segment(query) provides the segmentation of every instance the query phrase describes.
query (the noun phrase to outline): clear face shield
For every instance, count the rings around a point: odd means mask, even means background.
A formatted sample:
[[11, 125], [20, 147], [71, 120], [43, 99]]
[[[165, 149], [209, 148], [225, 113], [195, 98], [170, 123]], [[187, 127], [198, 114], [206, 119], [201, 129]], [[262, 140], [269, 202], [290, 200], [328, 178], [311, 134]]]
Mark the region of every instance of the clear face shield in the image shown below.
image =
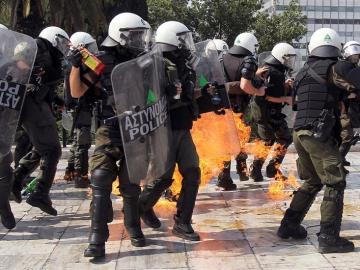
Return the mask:
[[149, 45], [151, 41], [151, 31], [152, 30], [143, 28], [144, 29], [137, 29], [121, 30], [120, 28], [120, 45], [127, 47], [131, 49], [135, 49], [141, 51], [145, 51], [149, 50]]
[[56, 34], [56, 38], [55, 39], [57, 44], [56, 44], [55, 48], [56, 48], [61, 52], [63, 56], [66, 56], [68, 53], [70, 49], [70, 45], [71, 43], [69, 39], [64, 36], [60, 34]]
[[93, 53], [93, 54], [98, 52], [98, 47], [96, 42], [94, 42], [90, 43], [85, 45], [86, 44], [80, 44], [81, 47], [84, 47], [92, 53]]
[[179, 42], [180, 45], [179, 46], [180, 49], [186, 49], [192, 51], [192, 52], [195, 51], [195, 45], [193, 40], [192, 33], [190, 32], [185, 32], [177, 34], [177, 35]]
[[259, 44], [255, 44], [254, 47], [255, 45], [255, 50], [253, 54], [253, 55], [257, 60], [258, 58]]
[[295, 67], [296, 57], [298, 55], [294, 54], [288, 54], [283, 56], [284, 62], [284, 66], [285, 66], [290, 70], [294, 70]]

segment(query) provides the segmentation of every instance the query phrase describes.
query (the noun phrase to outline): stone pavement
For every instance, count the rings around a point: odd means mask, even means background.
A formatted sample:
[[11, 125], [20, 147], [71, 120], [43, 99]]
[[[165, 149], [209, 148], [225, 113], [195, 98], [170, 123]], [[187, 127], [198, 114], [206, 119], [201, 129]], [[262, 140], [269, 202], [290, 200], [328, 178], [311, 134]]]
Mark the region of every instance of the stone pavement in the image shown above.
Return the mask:
[[[10, 232], [0, 226], [0, 269], [124, 269], [217, 269], [360, 269], [360, 176], [360, 154], [352, 151], [347, 158], [352, 162], [346, 194], [342, 235], [354, 241], [356, 248], [355, 252], [346, 254], [334, 254], [322, 255], [317, 252], [317, 244], [316, 233], [319, 229], [319, 210], [322, 194], [316, 200], [304, 222], [309, 232], [309, 238], [303, 241], [281, 240], [275, 235], [284, 211], [290, 200], [288, 196], [280, 200], [270, 200], [267, 194], [268, 181], [259, 184], [252, 181], [239, 182], [233, 168], [234, 181], [238, 186], [238, 191], [222, 192], [215, 187], [215, 179], [200, 191], [193, 220], [195, 229], [201, 233], [202, 242], [193, 243], [171, 236], [172, 218], [175, 209], [173, 204], [163, 201], [156, 207], [164, 224], [159, 230], [153, 230], [144, 226], [144, 232], [148, 241], [148, 246], [144, 248], [132, 247], [124, 229], [121, 209], [122, 203], [120, 198], [112, 197], [115, 210], [115, 220], [110, 225], [110, 238], [106, 246], [106, 259], [92, 260], [83, 257], [83, 251], [87, 245], [87, 238], [90, 225], [88, 211], [90, 202], [86, 190], [75, 190], [73, 185], [57, 180], [52, 192], [52, 197], [59, 214], [57, 217], [51, 217], [25, 203], [19, 204], [11, 203], [17, 220], [17, 227]], [[285, 172], [295, 169], [295, 153], [288, 154], [283, 165]], [[58, 178], [64, 174], [65, 160], [59, 164]]]

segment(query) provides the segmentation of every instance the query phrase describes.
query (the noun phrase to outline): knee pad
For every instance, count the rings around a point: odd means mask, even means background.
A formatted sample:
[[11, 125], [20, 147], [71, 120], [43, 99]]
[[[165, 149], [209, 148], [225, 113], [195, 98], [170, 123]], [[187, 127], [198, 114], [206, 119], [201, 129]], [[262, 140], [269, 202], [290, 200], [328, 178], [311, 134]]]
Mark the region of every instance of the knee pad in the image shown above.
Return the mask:
[[199, 186], [201, 181], [201, 172], [199, 167], [193, 167], [195, 168], [191, 168], [187, 169], [183, 174], [182, 172], [183, 178], [183, 186]]
[[100, 169], [96, 169], [92, 171], [91, 178], [91, 184], [92, 188], [97, 189], [102, 189], [111, 190], [112, 188], [112, 183], [115, 179], [117, 175], [115, 173], [108, 170]]

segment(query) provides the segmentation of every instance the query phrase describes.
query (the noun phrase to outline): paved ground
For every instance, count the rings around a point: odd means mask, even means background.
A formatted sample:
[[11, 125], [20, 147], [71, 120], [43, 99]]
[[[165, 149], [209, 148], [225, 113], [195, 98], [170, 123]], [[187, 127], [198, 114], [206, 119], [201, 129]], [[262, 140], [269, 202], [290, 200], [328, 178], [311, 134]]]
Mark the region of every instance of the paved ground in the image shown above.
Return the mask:
[[[162, 203], [157, 207], [164, 225], [158, 230], [153, 230], [144, 226], [144, 232], [148, 241], [148, 246], [144, 248], [133, 248], [124, 230], [121, 209], [121, 199], [114, 197], [115, 219], [110, 225], [111, 235], [106, 247], [107, 255], [105, 259], [93, 261], [83, 257], [83, 251], [87, 245], [89, 222], [88, 208], [90, 202], [86, 192], [74, 189], [73, 185], [58, 181], [52, 192], [54, 204], [60, 214], [56, 217], [50, 217], [24, 203], [12, 205], [18, 223], [14, 230], [8, 232], [0, 226], [0, 269], [151, 269], [224, 269], [228, 270], [235, 269], [360, 269], [360, 189], [360, 154], [352, 151], [348, 156], [353, 166], [349, 167], [351, 173], [348, 179], [342, 236], [347, 236], [355, 242], [356, 250], [352, 253], [340, 255], [336, 254], [322, 255], [317, 252], [316, 233], [319, 229], [319, 207], [322, 195], [316, 200], [305, 221], [309, 234], [308, 239], [301, 241], [280, 240], [275, 234], [284, 211], [289, 202], [289, 197], [279, 200], [270, 200], [267, 195], [268, 181], [258, 185], [251, 180], [240, 183], [234, 173], [234, 180], [238, 186], [238, 191], [222, 192], [215, 188], [215, 179], [200, 191], [193, 220], [195, 228], [201, 233], [202, 242], [192, 243], [171, 236], [173, 205], [169, 203]], [[287, 171], [295, 168], [295, 154], [288, 154], [284, 166]], [[58, 177], [63, 175], [65, 164], [63, 160], [59, 165]]]

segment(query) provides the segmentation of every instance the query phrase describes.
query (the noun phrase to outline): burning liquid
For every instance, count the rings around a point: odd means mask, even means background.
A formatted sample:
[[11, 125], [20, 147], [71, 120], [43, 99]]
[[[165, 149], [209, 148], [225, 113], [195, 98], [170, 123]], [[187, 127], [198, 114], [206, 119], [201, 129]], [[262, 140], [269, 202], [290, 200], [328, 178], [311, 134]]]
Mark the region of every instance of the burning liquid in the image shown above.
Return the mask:
[[278, 173], [276, 174], [275, 179], [271, 180], [271, 181], [268, 188], [268, 197], [273, 200], [282, 200], [287, 199], [291, 196], [293, 191], [292, 190], [300, 188], [300, 184], [297, 180], [293, 172], [290, 172], [288, 178], [284, 178], [283, 174]]
[[[205, 186], [213, 177], [218, 175], [223, 166], [224, 161], [229, 160], [240, 152], [240, 148], [243, 147], [248, 139], [244, 138], [244, 143], [239, 142], [239, 135], [236, 126], [239, 124], [234, 122], [234, 116], [231, 110], [226, 110], [225, 115], [218, 115], [212, 112], [201, 115], [201, 118], [194, 122], [194, 125], [191, 131], [193, 140], [196, 146], [200, 160], [201, 178], [201, 186]], [[182, 177], [177, 168], [173, 176], [174, 182], [171, 188], [172, 194], [177, 194], [180, 192], [181, 188]], [[244, 125], [242, 139], [245, 133], [250, 139], [250, 128]], [[239, 117], [236, 114], [235, 117]]]

